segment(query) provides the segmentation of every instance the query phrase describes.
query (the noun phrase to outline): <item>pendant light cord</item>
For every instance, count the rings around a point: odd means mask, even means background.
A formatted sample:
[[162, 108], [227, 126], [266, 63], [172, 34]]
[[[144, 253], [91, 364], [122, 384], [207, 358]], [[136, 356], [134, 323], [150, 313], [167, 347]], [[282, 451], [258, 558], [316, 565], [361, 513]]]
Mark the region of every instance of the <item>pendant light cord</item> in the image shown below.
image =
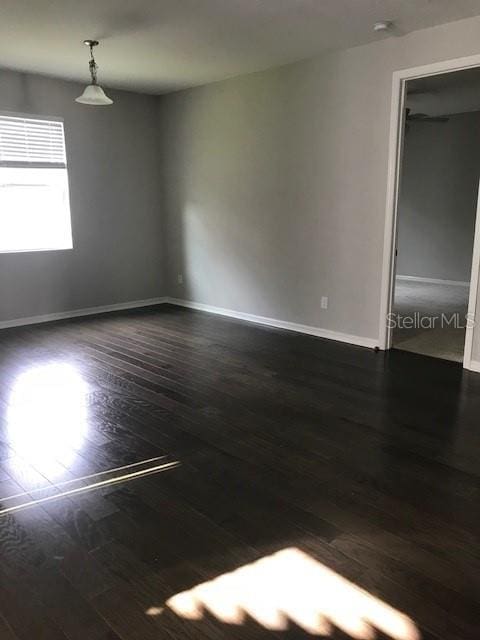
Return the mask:
[[89, 67], [93, 85], [97, 85], [97, 72], [98, 66], [96, 63], [93, 52], [93, 44], [90, 44], [90, 56]]

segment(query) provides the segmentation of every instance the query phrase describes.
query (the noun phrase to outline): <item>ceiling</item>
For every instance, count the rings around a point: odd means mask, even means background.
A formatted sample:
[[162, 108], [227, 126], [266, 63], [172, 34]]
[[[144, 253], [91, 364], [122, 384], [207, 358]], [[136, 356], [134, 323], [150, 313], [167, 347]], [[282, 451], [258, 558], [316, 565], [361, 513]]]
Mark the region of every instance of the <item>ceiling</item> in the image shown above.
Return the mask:
[[412, 80], [407, 83], [407, 106], [415, 113], [424, 113], [430, 116], [437, 116], [480, 111], [480, 67], [461, 71], [448, 73]]
[[394, 20], [396, 25], [395, 35], [479, 14], [479, 0], [0, 0], [0, 60], [3, 67], [77, 80], [86, 80], [88, 52], [82, 45], [83, 38], [96, 38], [102, 41], [97, 54], [100, 81], [107, 87], [158, 93], [206, 83], [243, 73], [264, 69], [314, 55], [328, 49], [350, 47], [393, 35], [373, 34], [372, 25], [377, 20]]

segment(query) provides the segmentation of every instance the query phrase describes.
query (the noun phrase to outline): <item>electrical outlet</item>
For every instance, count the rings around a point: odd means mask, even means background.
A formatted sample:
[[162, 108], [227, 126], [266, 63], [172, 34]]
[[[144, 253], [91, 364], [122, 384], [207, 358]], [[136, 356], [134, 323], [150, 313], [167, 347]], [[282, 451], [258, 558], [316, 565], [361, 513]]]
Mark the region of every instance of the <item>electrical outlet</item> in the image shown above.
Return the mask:
[[322, 296], [321, 299], [321, 308], [324, 309], [328, 309], [328, 297], [326, 296]]
[[182, 274], [178, 274], [177, 277], [177, 283], [179, 284], [183, 284], [183, 276]]

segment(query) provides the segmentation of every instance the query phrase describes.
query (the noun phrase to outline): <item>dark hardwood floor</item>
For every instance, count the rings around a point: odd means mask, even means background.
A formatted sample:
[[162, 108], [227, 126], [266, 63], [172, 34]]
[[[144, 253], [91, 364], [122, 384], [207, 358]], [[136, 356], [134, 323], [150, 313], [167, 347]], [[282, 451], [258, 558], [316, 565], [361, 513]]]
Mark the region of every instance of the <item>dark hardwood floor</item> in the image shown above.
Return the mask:
[[401, 352], [382, 353], [168, 306], [0, 331], [0, 640], [98, 640], [307, 638], [322, 633], [333, 638], [369, 638], [471, 640], [480, 638], [480, 507], [480, 375], [464, 373], [459, 365]]

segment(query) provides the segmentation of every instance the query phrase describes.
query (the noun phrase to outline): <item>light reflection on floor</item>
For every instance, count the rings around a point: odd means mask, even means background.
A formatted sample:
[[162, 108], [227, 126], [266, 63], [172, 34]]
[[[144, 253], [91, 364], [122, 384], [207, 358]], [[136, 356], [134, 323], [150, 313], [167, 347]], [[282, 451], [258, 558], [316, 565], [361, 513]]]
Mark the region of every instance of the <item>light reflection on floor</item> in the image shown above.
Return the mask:
[[89, 423], [88, 408], [90, 391], [89, 386], [75, 366], [65, 361], [33, 367], [20, 374], [14, 382], [6, 411], [6, 439], [16, 456], [7, 459], [5, 465], [15, 479], [15, 473], [26, 474], [32, 472], [35, 483], [25, 491], [0, 496], [0, 517], [24, 509], [62, 498], [75, 496], [173, 469], [180, 465], [179, 461], [170, 459], [165, 455], [134, 462], [80, 477], [72, 477], [69, 468], [79, 452], [87, 442]]
[[[201, 620], [206, 610], [222, 622], [233, 625], [242, 625], [248, 615], [265, 628], [274, 631], [288, 630], [290, 620], [310, 634], [318, 636], [330, 636], [335, 626], [355, 639], [368, 640], [375, 638], [377, 630], [395, 640], [420, 640], [421, 635], [415, 623], [407, 616], [339, 575], [297, 548], [287, 548], [174, 596], [165, 604], [178, 615], [189, 620]], [[150, 615], [162, 615], [162, 607], [152, 606], [146, 613]]]
[[48, 466], [50, 461], [53, 470], [58, 466], [58, 462], [67, 467], [78, 450], [82, 447], [88, 430], [88, 401], [89, 387], [78, 370], [73, 365], [66, 363], [51, 363], [32, 368], [19, 375], [14, 384], [8, 404], [7, 415], [7, 435], [8, 443], [16, 453], [34, 466]]

